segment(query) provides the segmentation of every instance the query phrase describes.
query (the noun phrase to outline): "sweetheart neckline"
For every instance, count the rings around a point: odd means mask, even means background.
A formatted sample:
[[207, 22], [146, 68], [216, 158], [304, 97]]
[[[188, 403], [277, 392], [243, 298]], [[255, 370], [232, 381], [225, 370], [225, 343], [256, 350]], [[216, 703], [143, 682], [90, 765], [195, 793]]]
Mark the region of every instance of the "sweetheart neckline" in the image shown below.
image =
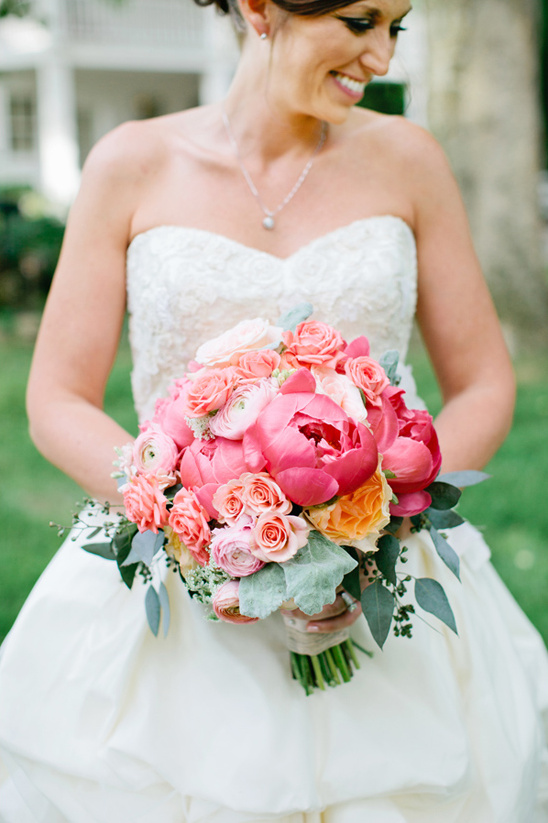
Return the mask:
[[137, 240], [158, 231], [169, 229], [185, 232], [193, 232], [214, 237], [225, 241], [229, 244], [276, 260], [282, 263], [286, 262], [297, 256], [304, 251], [325, 240], [344, 231], [364, 223], [383, 220], [391, 220], [395, 221], [408, 230], [415, 242], [415, 236], [413, 230], [407, 221], [396, 215], [387, 214], [383, 215], [373, 215], [355, 220], [334, 229], [311, 240], [286, 257], [282, 257], [246, 244], [222, 234], [199, 228], [174, 224], [162, 224], [139, 232], [133, 237], [128, 246], [127, 253]]

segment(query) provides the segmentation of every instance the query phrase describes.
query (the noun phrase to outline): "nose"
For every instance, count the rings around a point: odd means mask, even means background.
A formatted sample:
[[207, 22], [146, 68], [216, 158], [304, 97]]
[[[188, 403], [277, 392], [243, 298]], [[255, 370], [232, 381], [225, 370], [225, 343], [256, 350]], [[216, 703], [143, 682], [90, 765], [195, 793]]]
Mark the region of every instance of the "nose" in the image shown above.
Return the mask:
[[360, 61], [363, 67], [370, 73], [375, 76], [385, 76], [389, 70], [390, 62], [394, 54], [395, 44], [394, 38], [390, 36], [390, 32], [384, 32], [378, 28], [374, 30], [375, 37], [370, 39], [365, 50], [360, 57]]

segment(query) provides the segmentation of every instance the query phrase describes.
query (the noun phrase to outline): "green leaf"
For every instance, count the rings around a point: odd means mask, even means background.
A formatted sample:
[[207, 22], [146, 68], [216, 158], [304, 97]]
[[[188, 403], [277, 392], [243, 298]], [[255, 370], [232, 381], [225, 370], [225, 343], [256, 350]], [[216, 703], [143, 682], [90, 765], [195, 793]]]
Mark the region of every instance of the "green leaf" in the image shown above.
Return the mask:
[[156, 636], [158, 635], [161, 613], [161, 607], [159, 595], [152, 584], [148, 589], [145, 598], [145, 607], [147, 620], [152, 633]]
[[112, 542], [116, 553], [116, 560], [121, 577], [126, 586], [131, 589], [138, 566], [138, 564], [134, 564], [127, 566], [122, 565], [131, 551], [132, 541], [134, 536], [138, 530], [136, 525], [132, 524], [131, 526], [126, 527], [121, 531], [115, 534]]
[[451, 509], [443, 511], [429, 508], [424, 513], [428, 518], [432, 525], [437, 529], [450, 529], [460, 525], [465, 522], [464, 518]]
[[284, 330], [288, 330], [294, 332], [298, 324], [308, 319], [314, 310], [312, 304], [308, 302], [303, 302], [285, 312], [279, 319], [276, 325], [282, 327]]
[[302, 611], [309, 615], [318, 614], [325, 605], [334, 601], [337, 587], [342, 581], [345, 575], [357, 566], [357, 562], [345, 550], [328, 539], [317, 531], [311, 531], [306, 545], [298, 551], [294, 557], [282, 564], [287, 586], [287, 598], [293, 598]]
[[160, 606], [163, 613], [163, 629], [164, 637], [166, 637], [169, 629], [171, 616], [170, 609], [170, 605], [168, 592], [163, 582], [160, 582], [159, 595]]
[[[359, 564], [343, 577], [342, 584], [343, 588], [353, 597], [359, 601], [361, 597], [361, 585], [359, 569]], [[358, 551], [352, 546], [341, 546], [356, 562], [358, 564]]]
[[113, 550], [112, 546], [112, 542], [105, 543], [93, 543], [83, 544], [82, 548], [89, 553], [94, 554], [108, 560], [116, 560], [116, 555]]
[[378, 646], [382, 649], [389, 632], [392, 620], [395, 604], [395, 599], [393, 594], [384, 586], [380, 580], [377, 580], [363, 591], [361, 598], [362, 609], [370, 628], [373, 637]]
[[443, 474], [437, 478], [438, 482], [444, 482], [460, 488], [476, 485], [490, 478], [491, 476], [483, 472], [472, 470], [465, 470]]
[[399, 352], [396, 350], [387, 350], [382, 356], [379, 361], [387, 376], [393, 386], [398, 385], [401, 379], [397, 372], [397, 368], [399, 360]]
[[143, 562], [149, 568], [153, 558], [159, 549], [163, 547], [165, 535], [163, 531], [155, 532], [148, 530], [142, 533], [137, 531], [132, 540], [131, 549], [127, 557], [121, 564], [123, 566], [129, 566], [135, 563]]
[[443, 622], [456, 634], [458, 634], [454, 615], [444, 590], [442, 586], [436, 581], [430, 578], [420, 578], [415, 581], [415, 595], [417, 602], [421, 608], [435, 616]]
[[458, 555], [443, 536], [432, 526], [429, 530], [437, 552], [439, 556], [460, 582], [460, 560]]
[[431, 495], [432, 499], [431, 508], [441, 510], [445, 510], [453, 508], [461, 497], [461, 491], [456, 487], [447, 483], [439, 481], [435, 481], [427, 487], [426, 491]]
[[400, 543], [398, 539], [392, 535], [388, 534], [381, 537], [378, 542], [378, 550], [374, 556], [375, 563], [379, 570], [390, 583], [397, 586], [397, 578], [395, 569], [400, 553]]
[[391, 533], [389, 534], [394, 534], [398, 531], [401, 526], [403, 522], [403, 517], [399, 517], [392, 515], [388, 524], [384, 527], [385, 531]]
[[281, 566], [276, 563], [269, 563], [257, 572], [253, 574], [240, 579], [239, 590], [239, 609], [243, 615], [251, 617], [265, 618], [279, 607], [284, 601], [289, 599], [286, 590], [285, 576]]

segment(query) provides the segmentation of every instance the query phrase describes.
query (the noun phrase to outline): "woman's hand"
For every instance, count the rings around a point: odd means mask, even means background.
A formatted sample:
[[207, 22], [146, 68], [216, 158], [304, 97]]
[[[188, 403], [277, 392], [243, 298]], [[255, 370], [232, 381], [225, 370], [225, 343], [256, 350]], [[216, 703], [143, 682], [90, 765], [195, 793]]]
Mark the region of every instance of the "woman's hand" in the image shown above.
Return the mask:
[[335, 632], [353, 625], [362, 613], [361, 604], [345, 592], [339, 591], [333, 603], [325, 606], [320, 613], [312, 616], [306, 614], [297, 608], [293, 610], [282, 609], [282, 615], [308, 621], [307, 631], [324, 633]]

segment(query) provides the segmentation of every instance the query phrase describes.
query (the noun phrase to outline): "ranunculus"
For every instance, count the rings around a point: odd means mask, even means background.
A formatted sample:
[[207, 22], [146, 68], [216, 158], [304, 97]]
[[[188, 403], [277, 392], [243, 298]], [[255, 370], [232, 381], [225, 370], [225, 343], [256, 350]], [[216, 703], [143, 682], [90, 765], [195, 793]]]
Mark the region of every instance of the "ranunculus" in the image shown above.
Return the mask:
[[266, 512], [285, 514], [289, 514], [292, 508], [292, 503], [286, 497], [276, 482], [265, 472], [245, 473], [239, 478], [242, 485], [242, 498], [246, 511], [254, 515], [260, 515]]
[[265, 512], [257, 520], [253, 533], [256, 545], [252, 550], [255, 555], [266, 562], [274, 562], [283, 563], [295, 555], [299, 549], [306, 545], [310, 529], [302, 517]]
[[180, 449], [186, 447], [193, 441], [194, 437], [185, 420], [187, 415], [186, 404], [186, 395], [192, 383], [187, 377], [177, 380], [170, 386], [168, 398], [161, 398], [156, 401], [154, 416], [150, 421], [146, 421], [139, 427], [144, 434], [153, 426], [157, 426], [166, 434], [171, 437]]
[[238, 366], [238, 370], [244, 377], [253, 378], [269, 377], [273, 371], [280, 367], [281, 360], [280, 356], [275, 350], [269, 349], [263, 349], [246, 352], [239, 357]]
[[133, 462], [137, 471], [159, 475], [168, 475], [174, 471], [179, 454], [179, 450], [173, 439], [168, 435], [157, 425], [151, 425], [146, 431], [141, 433], [134, 442], [133, 451]]
[[218, 513], [218, 519], [234, 526], [238, 520], [244, 515], [245, 510], [243, 498], [243, 485], [241, 481], [237, 479], [233, 479], [227, 483], [219, 486], [213, 495], [212, 502]]
[[210, 430], [214, 435], [233, 440], [241, 440], [245, 432], [257, 419], [261, 412], [271, 401], [277, 393], [277, 385], [266, 378], [236, 388], [227, 402], [210, 421]]
[[237, 526], [214, 529], [211, 544], [211, 557], [217, 565], [233, 577], [243, 577], [253, 574], [265, 565], [264, 561], [255, 556], [251, 551], [255, 544], [252, 525]]
[[345, 363], [345, 372], [354, 384], [364, 392], [367, 403], [376, 406], [381, 406], [380, 396], [383, 391], [391, 384], [382, 366], [370, 357], [361, 356], [359, 357], [349, 358]]
[[196, 354], [196, 360], [206, 366], [217, 366], [236, 365], [242, 354], [249, 351], [267, 348], [275, 348], [281, 341], [282, 329], [271, 325], [268, 321], [261, 318], [257, 318], [249, 320], [244, 320], [231, 329], [200, 346]]
[[188, 549], [196, 561], [202, 566], [208, 565], [209, 553], [206, 549], [211, 537], [208, 521], [207, 513], [191, 490], [183, 488], [173, 498], [173, 506], [169, 514], [169, 525]]
[[326, 324], [316, 321], [305, 321], [298, 325], [294, 333], [290, 331], [284, 332], [283, 338], [287, 348], [282, 355], [285, 362], [296, 368], [300, 365], [322, 365], [334, 368], [342, 357], [342, 350], [345, 344], [339, 332]]
[[329, 506], [307, 509], [306, 516], [317, 529], [334, 542], [357, 541], [367, 537], [374, 539], [379, 537], [382, 528], [387, 525], [390, 519], [390, 503], [392, 496], [392, 491], [381, 469], [379, 460], [379, 467], [366, 483], [349, 495], [342, 496]]
[[243, 443], [246, 460], [250, 470], [257, 472], [267, 470], [290, 500], [302, 506], [316, 505], [327, 501], [336, 495], [349, 494], [364, 484], [377, 468], [378, 452], [374, 437], [362, 423], [356, 423], [333, 401], [325, 395], [297, 392], [277, 395], [264, 410], [255, 425], [246, 432]]
[[215, 614], [219, 619], [227, 622], [236, 624], [257, 622], [258, 618], [248, 617], [240, 613], [239, 606], [239, 580], [230, 580], [220, 586], [214, 595], [212, 601], [212, 607]]
[[138, 529], [141, 533], [148, 530], [158, 533], [159, 529], [166, 525], [168, 518], [167, 501], [157, 478], [152, 475], [136, 475], [120, 489], [123, 495], [125, 510], [129, 520], [137, 524]]
[[191, 384], [186, 395], [186, 413], [188, 417], [201, 417], [224, 406], [235, 389], [237, 382], [237, 375], [235, 369], [231, 368], [211, 369], [200, 371]]
[[326, 395], [339, 405], [352, 419], [363, 423], [367, 418], [367, 411], [359, 391], [347, 375], [340, 374], [334, 369], [322, 366], [311, 366], [311, 372], [316, 381], [317, 392]]

